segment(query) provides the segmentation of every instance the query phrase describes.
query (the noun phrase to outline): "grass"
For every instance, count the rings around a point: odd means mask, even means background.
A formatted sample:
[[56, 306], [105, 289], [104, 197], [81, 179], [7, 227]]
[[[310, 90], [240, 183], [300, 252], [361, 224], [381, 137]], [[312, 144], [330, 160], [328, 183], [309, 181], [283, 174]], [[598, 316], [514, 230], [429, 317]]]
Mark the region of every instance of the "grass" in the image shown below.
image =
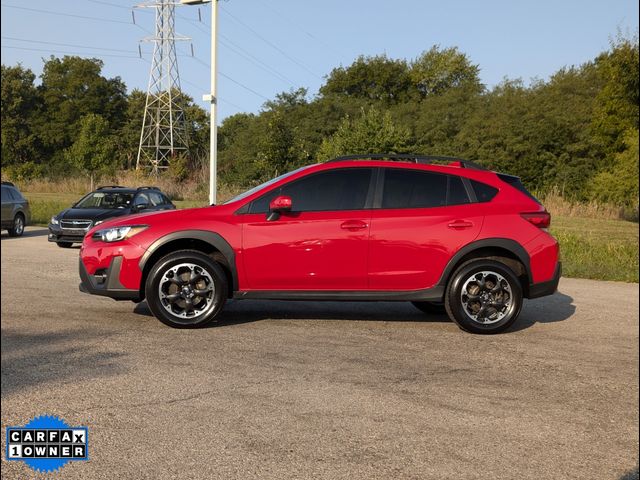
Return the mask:
[[[614, 218], [610, 215], [598, 217], [594, 214], [589, 217], [577, 216], [568, 216], [564, 210], [561, 214], [553, 214], [551, 232], [560, 241], [564, 276], [572, 277], [633, 282], [638, 282], [638, 262], [639, 246], [638, 224]], [[52, 216], [67, 208], [82, 196], [75, 193], [28, 192], [23, 192], [31, 204], [32, 224], [46, 226]], [[178, 208], [190, 208], [208, 205], [206, 200], [176, 200], [174, 202]], [[230, 197], [233, 192], [225, 192], [221, 197], [222, 201]], [[554, 210], [550, 208], [552, 215]]]

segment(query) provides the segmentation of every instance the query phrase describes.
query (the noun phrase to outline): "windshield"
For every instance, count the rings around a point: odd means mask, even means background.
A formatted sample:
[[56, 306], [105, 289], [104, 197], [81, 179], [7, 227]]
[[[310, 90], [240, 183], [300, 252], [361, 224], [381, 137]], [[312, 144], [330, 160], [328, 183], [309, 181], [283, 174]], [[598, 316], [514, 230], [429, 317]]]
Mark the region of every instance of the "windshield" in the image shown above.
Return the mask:
[[260, 190], [273, 184], [296, 173], [309, 167], [310, 166], [305, 166], [290, 172], [283, 174], [248, 190], [240, 194], [223, 203], [228, 204], [245, 198]]
[[134, 195], [133, 193], [113, 192], [95, 192], [89, 194], [79, 201], [73, 208], [89, 208], [112, 209], [125, 208], [129, 207]]

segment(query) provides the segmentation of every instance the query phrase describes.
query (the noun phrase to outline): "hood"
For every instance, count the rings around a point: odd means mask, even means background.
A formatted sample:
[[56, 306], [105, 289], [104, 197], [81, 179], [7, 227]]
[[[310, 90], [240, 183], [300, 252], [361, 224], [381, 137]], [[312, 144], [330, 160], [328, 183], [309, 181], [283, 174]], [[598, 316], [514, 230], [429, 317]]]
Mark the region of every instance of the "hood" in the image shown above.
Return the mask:
[[120, 209], [82, 208], [70, 208], [63, 211], [57, 215], [58, 220], [63, 220], [86, 219], [94, 221], [103, 221], [110, 218], [119, 217], [130, 214], [130, 209], [126, 208]]
[[183, 218], [188, 215], [190, 215], [199, 210], [200, 209], [184, 209], [182, 210], [172, 210], [143, 212], [126, 216], [122, 218], [113, 218], [99, 225], [100, 228], [119, 226], [138, 224], [152, 224], [156, 221], [160, 221], [164, 222], [171, 221], [172, 218]]

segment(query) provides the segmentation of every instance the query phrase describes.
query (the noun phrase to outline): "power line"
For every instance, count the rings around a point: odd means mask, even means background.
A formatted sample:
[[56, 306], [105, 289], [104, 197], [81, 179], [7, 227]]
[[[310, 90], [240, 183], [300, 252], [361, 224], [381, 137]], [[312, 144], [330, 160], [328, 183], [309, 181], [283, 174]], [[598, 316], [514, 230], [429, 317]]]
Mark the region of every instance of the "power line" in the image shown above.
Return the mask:
[[36, 9], [11, 5], [1, 4], [1, 7], [5, 8], [9, 8], [27, 11], [40, 13], [44, 13], [52, 15], [70, 17], [105, 22], [112, 23], [125, 24], [129, 25], [132, 23], [119, 20], [109, 19], [97, 17], [86, 16], [67, 13], [53, 11], [40, 9]]
[[317, 42], [321, 45], [331, 50], [340, 55], [343, 54], [333, 47], [303, 28], [301, 26], [299, 23], [291, 19], [272, 7], [270, 3], [263, 0], [257, 0], [265, 7], [273, 12], [277, 16], [281, 18], [281, 19], [297, 28], [300, 31], [305, 34], [310, 38]]
[[46, 49], [42, 49], [23, 47], [3, 45], [0, 45], [1, 48], [13, 49], [31, 51], [43, 52], [53, 54], [58, 54], [75, 55], [95, 57], [106, 57], [129, 58], [140, 59], [140, 57], [136, 55], [132, 55], [128, 56], [124, 55], [108, 54], [94, 54], [90, 52], [80, 52], [66, 51]]
[[271, 47], [277, 51], [286, 58], [297, 65], [305, 70], [315, 77], [321, 80], [321, 77], [311, 70], [304, 64], [287, 53], [272, 42], [267, 39], [260, 34], [252, 28], [240, 20], [221, 6], [220, 7], [221, 10], [236, 22], [254, 34], [258, 38]]
[[10, 40], [22, 42], [42, 44], [59, 46], [80, 48], [97, 50], [118, 52], [129, 53], [134, 53], [130, 50], [106, 48], [73, 44], [61, 43], [46, 41], [42, 41], [26, 39], [14, 37], [2, 36], [1, 38], [6, 40]]

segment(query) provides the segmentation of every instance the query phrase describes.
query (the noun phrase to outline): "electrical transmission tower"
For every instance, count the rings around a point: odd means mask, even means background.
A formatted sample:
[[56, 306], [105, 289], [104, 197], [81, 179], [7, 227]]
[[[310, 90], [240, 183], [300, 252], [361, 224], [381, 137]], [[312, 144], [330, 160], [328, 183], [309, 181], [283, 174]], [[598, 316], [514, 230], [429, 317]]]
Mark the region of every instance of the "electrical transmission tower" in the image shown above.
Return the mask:
[[189, 40], [189, 38], [175, 34], [175, 12], [176, 0], [155, 0], [137, 6], [141, 8], [155, 8], [155, 35], [142, 40], [154, 43], [153, 55], [137, 158], [136, 169], [145, 169], [156, 175], [162, 170], [168, 168], [170, 158], [176, 155], [188, 155], [188, 138], [185, 117], [181, 104], [181, 94], [175, 40]]

